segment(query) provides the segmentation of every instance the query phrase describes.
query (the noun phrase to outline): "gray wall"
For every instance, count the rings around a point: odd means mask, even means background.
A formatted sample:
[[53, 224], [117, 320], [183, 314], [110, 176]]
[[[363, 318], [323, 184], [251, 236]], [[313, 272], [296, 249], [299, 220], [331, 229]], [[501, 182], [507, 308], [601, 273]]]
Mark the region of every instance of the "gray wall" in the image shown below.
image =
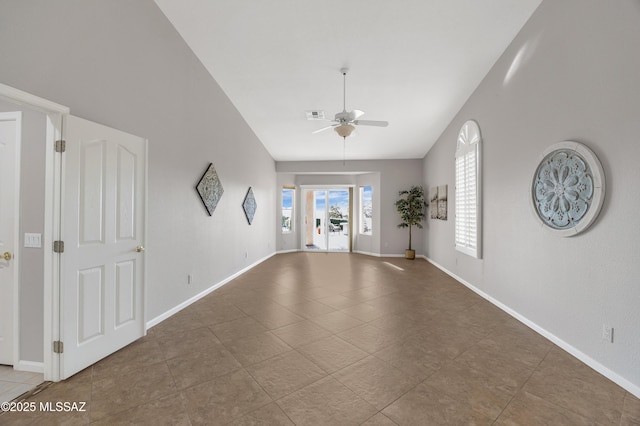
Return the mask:
[[[223, 92], [151, 0], [74, 1], [70, 0], [0, 0], [0, 82], [69, 107], [72, 114], [149, 139], [149, 171], [147, 263], [147, 320], [151, 321], [213, 285], [274, 253], [276, 182], [275, 163]], [[208, 216], [194, 188], [209, 162], [214, 163], [226, 191], [212, 217]], [[36, 334], [21, 328], [26, 360], [43, 361], [41, 321]], [[258, 207], [253, 224], [249, 226], [240, 205], [250, 185], [254, 192]], [[23, 174], [30, 164], [43, 164], [43, 152], [23, 152]], [[41, 309], [43, 292], [41, 288], [28, 302]], [[41, 259], [32, 259], [25, 267], [40, 267]], [[193, 274], [193, 284], [187, 285], [187, 274]], [[37, 232], [33, 226], [26, 232]]]
[[[294, 162], [276, 162], [276, 169], [279, 175], [298, 176], [293, 179], [294, 184], [311, 184], [336, 183], [341, 180], [345, 182], [354, 182], [357, 186], [364, 185], [372, 185], [374, 193], [374, 211], [375, 217], [372, 237], [358, 236], [354, 244], [354, 251], [360, 251], [377, 255], [404, 255], [404, 251], [408, 246], [408, 229], [398, 229], [399, 217], [394, 204], [398, 197], [398, 191], [420, 184], [422, 180], [422, 160], [377, 160], [373, 161], [359, 160], [357, 161], [347, 161], [344, 166], [342, 161]], [[423, 231], [414, 228], [413, 241], [413, 247], [418, 254], [423, 254]], [[300, 242], [299, 237], [283, 239], [285, 246], [280, 246], [277, 250], [288, 250], [300, 248]], [[318, 174], [311, 181], [305, 174]], [[281, 183], [286, 184], [284, 178], [279, 178]], [[337, 178], [328, 176], [332, 175], [344, 176]], [[355, 206], [354, 213], [358, 213]]]
[[[454, 184], [453, 161], [458, 130], [467, 119], [477, 119], [483, 136], [484, 260], [476, 260], [453, 250], [454, 221], [430, 221], [425, 241], [427, 257], [547, 332], [583, 359], [600, 368], [636, 394], [640, 395], [640, 262], [640, 222], [637, 186], [640, 181], [638, 130], [637, 122], [640, 115], [640, 2], [633, 0], [606, 2], [591, 0], [545, 0], [424, 159], [425, 185]], [[529, 190], [539, 157], [549, 145], [564, 140], [575, 140], [589, 146], [602, 162], [606, 179], [606, 198], [600, 217], [587, 232], [571, 238], [561, 238], [544, 231], [535, 221], [528, 200]], [[614, 327], [615, 343], [607, 343], [601, 338], [603, 323]]]

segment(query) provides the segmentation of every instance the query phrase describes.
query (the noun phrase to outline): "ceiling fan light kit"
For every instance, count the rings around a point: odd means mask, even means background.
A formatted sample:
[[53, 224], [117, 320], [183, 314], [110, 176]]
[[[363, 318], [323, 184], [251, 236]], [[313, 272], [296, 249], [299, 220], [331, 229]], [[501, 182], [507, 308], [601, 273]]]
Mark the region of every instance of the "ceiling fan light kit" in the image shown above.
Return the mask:
[[334, 128], [334, 129], [338, 135], [346, 139], [346, 137], [350, 136], [351, 134], [355, 129], [356, 128], [352, 125], [348, 124], [342, 124]]
[[[351, 135], [355, 129], [355, 126], [362, 125], [382, 127], [388, 126], [388, 121], [362, 120], [358, 120], [365, 112], [358, 110], [346, 111], [346, 77], [348, 69], [343, 67], [340, 71], [343, 76], [343, 111], [336, 114], [332, 124], [317, 130], [311, 133], [319, 133], [328, 129], [333, 128], [339, 136], [345, 139]], [[311, 118], [308, 110], [307, 115], [307, 119], [319, 119], [315, 118], [320, 114], [316, 114], [316, 117]]]

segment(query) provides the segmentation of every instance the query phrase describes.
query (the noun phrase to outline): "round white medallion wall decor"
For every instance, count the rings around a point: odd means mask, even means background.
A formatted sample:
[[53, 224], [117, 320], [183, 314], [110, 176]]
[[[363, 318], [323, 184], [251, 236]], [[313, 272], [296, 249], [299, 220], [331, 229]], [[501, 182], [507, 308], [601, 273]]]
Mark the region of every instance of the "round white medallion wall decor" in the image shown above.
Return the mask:
[[605, 179], [603, 169], [600, 162], [594, 153], [585, 145], [572, 141], [564, 141], [552, 145], [543, 152], [533, 178], [530, 200], [536, 218], [544, 228], [555, 234], [563, 237], [576, 235], [585, 230], [595, 221], [603, 204], [605, 192]]

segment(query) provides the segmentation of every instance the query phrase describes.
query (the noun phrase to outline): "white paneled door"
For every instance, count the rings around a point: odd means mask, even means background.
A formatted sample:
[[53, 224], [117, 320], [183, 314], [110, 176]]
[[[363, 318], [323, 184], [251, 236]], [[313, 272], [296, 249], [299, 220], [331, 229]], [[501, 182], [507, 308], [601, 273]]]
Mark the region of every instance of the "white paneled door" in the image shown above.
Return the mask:
[[143, 336], [145, 332], [144, 311], [144, 264], [146, 177], [146, 140], [129, 134], [69, 115], [66, 119], [64, 129], [66, 148], [62, 162], [63, 167], [62, 222], [61, 232], [65, 249], [61, 256], [61, 273], [60, 308], [61, 322], [60, 339], [63, 344], [61, 358], [61, 380], [68, 377]]
[[15, 263], [15, 254], [17, 250], [18, 214], [19, 198], [18, 171], [19, 163], [21, 116], [21, 112], [11, 112], [7, 113], [0, 113], [0, 364], [14, 365], [14, 323], [13, 319], [14, 307], [14, 288], [17, 277], [17, 269]]

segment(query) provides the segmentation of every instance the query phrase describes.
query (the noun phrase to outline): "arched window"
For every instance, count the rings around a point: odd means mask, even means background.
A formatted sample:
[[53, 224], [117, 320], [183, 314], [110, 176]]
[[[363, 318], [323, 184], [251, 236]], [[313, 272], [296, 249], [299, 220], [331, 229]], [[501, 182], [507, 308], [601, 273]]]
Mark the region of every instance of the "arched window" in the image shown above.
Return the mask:
[[480, 149], [481, 145], [480, 129], [475, 121], [469, 119], [462, 127], [458, 137], [455, 158], [455, 249], [476, 258], [481, 258], [481, 183], [480, 179], [481, 173]]

